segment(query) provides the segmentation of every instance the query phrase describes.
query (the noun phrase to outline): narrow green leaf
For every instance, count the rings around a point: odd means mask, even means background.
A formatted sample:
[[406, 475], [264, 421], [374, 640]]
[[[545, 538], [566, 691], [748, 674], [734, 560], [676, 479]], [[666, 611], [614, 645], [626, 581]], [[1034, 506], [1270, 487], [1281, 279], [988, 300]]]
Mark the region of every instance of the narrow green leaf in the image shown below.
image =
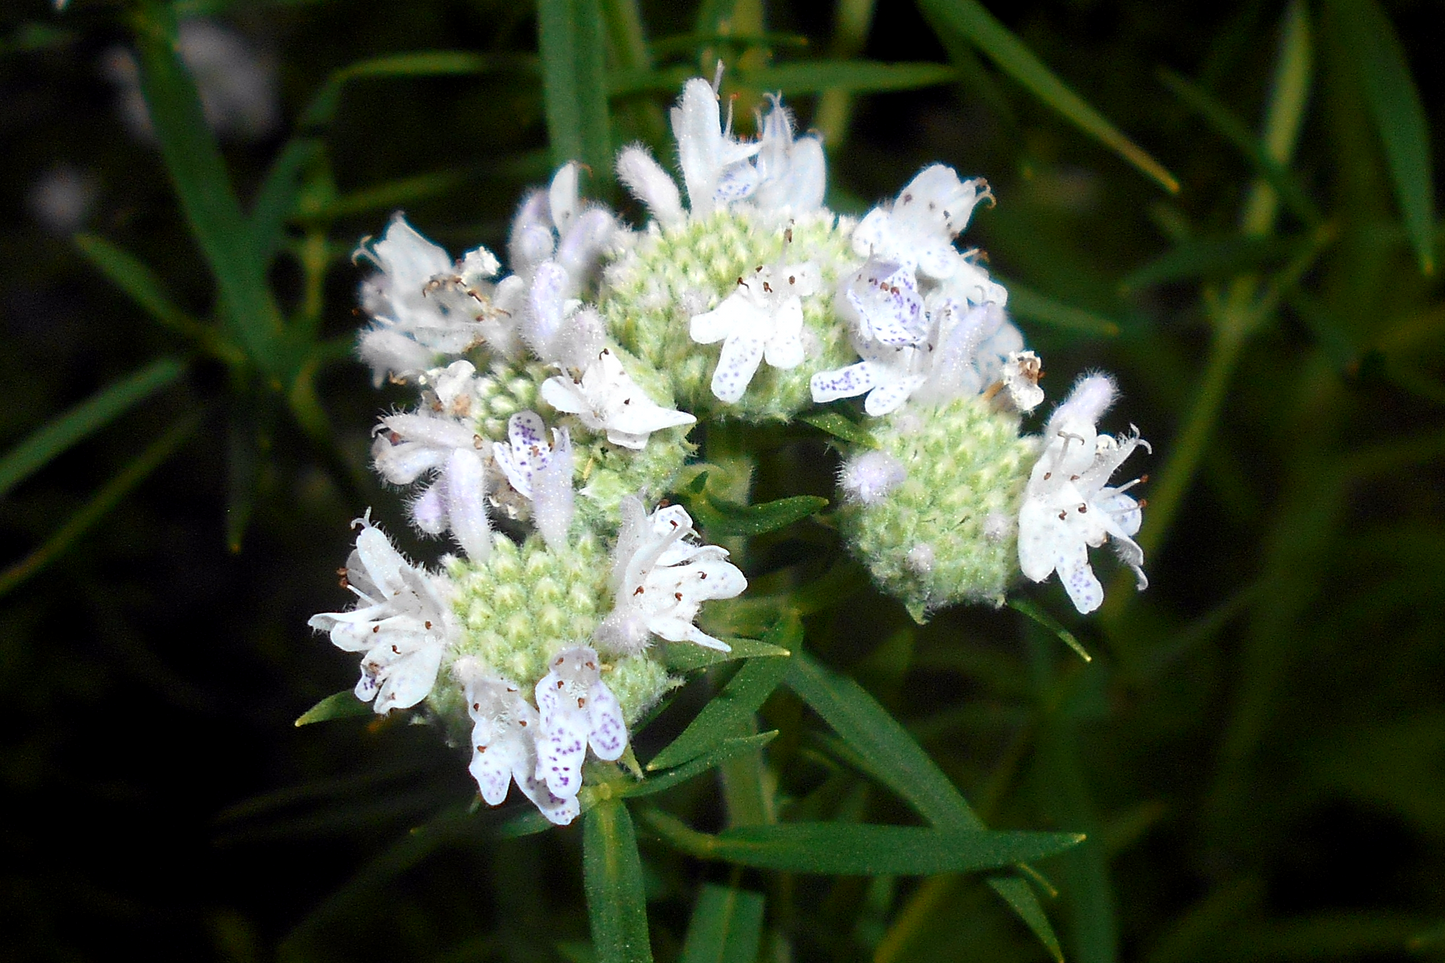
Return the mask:
[[0, 497], [62, 453], [111, 422], [132, 407], [173, 382], [185, 371], [185, 365], [176, 359], [162, 358], [124, 379], [111, 384], [86, 401], [50, 421], [0, 459]]
[[460, 51], [423, 51], [388, 55], [354, 63], [332, 74], [312, 99], [302, 117], [301, 128], [310, 130], [328, 126], [333, 120], [345, 88], [351, 81], [366, 78], [403, 78], [468, 75], [498, 72], [514, 72], [537, 75], [539, 62], [534, 56], [522, 54], [482, 54]]
[[645, 767], [649, 771], [669, 768], [691, 760], [721, 745], [723, 741], [748, 731], [752, 718], [782, 680], [802, 641], [802, 625], [794, 616], [779, 621], [764, 637], [764, 642], [795, 652], [793, 656], [756, 658], [746, 661], [720, 693], [709, 702], [687, 728], [670, 744], [658, 753]]
[[303, 136], [292, 139], [273, 162], [252, 206], [250, 218], [253, 255], [260, 265], [267, 266], [283, 240], [285, 224], [296, 212], [296, 207], [301, 194], [304, 173], [322, 156], [323, 144], [319, 139], [311, 136]]
[[[830, 671], [803, 652], [790, 659], [785, 683], [832, 727], [864, 759], [871, 763], [874, 777], [893, 790], [930, 823], [941, 830], [980, 832], [985, 827], [968, 803], [912, 736], [855, 681]], [[1011, 905], [1057, 958], [1058, 940], [1031, 890], [1011, 884], [1012, 876], [991, 877], [988, 884]]]
[[756, 963], [764, 921], [764, 898], [762, 894], [736, 888], [705, 883], [699, 894], [691, 919], [680, 963]]
[[215, 331], [192, 318], [172, 301], [160, 279], [145, 264], [114, 244], [98, 236], [79, 233], [72, 238], [78, 250], [98, 269], [138, 305], [160, 323], [186, 338], [199, 349], [216, 358], [233, 366], [244, 362], [244, 355], [233, 345], [218, 336]]
[[612, 178], [612, 153], [605, 62], [606, 43], [605, 30], [599, 0], [538, 0], [539, 47], [542, 55], [544, 104], [555, 167], [576, 160], [589, 167], [595, 182], [609, 184]]
[[1008, 306], [1012, 313], [1027, 320], [1097, 336], [1114, 337], [1120, 333], [1120, 327], [1116, 322], [1096, 313], [1069, 305], [1023, 286], [1014, 281], [996, 277], [1008, 290]]
[[249, 233], [213, 132], [206, 123], [195, 84], [180, 58], [174, 16], [168, 5], [147, 1], [130, 16], [136, 40], [141, 83], [156, 136], [186, 218], [218, 284], [227, 321], [253, 364], [274, 376], [283, 375], [287, 354], [276, 349], [281, 319], [272, 299], [262, 266], [255, 257]]
[[778, 735], [776, 730], [755, 735], [725, 739], [719, 746], [673, 769], [631, 785], [621, 793], [625, 797], [633, 797], [651, 795], [684, 783], [738, 756], [764, 748]]
[[744, 506], [707, 494], [704, 502], [711, 511], [699, 512], [699, 519], [711, 536], [756, 536], [780, 529], [817, 513], [828, 506], [828, 500], [818, 496], [794, 496], [756, 505]]
[[378, 210], [391, 211], [418, 200], [442, 195], [457, 189], [468, 180], [469, 174], [466, 170], [453, 169], [426, 173], [370, 186], [336, 198], [312, 211], [307, 211], [306, 220], [324, 223], [344, 217], [370, 213]]
[[852, 823], [797, 823], [736, 827], [715, 835], [699, 833], [667, 814], [648, 810], [644, 820], [669, 844], [689, 855], [763, 869], [833, 875], [929, 875], [938, 873], [978, 871], [1056, 855], [1076, 846], [1084, 837], [1073, 833], [964, 831]]
[[323, 699], [296, 719], [293, 726], [299, 727], [319, 722], [343, 718], [350, 718], [374, 715], [371, 705], [360, 700], [352, 690], [348, 689], [331, 695]]
[[1228, 108], [1202, 87], [1171, 71], [1160, 70], [1160, 79], [1178, 98], [1202, 117], [1244, 156], [1259, 176], [1265, 180], [1298, 218], [1311, 228], [1324, 222], [1324, 217], [1311, 199], [1307, 196], [1292, 172], [1269, 156], [1264, 146]]
[[853, 445], [870, 449], [877, 449], [879, 445], [876, 439], [867, 429], [836, 411], [823, 410], [810, 412], [800, 415], [799, 420], [816, 428], [827, 434], [845, 441]]
[[988, 878], [989, 885], [1018, 915], [1040, 941], [1057, 963], [1064, 963], [1064, 956], [1061, 944], [1034, 890], [1026, 880], [1016, 875], [1000, 875]]
[[1435, 263], [1435, 219], [1431, 153], [1428, 123], [1420, 95], [1411, 76], [1403, 48], [1386, 12], [1373, 0], [1332, 0], [1330, 6], [1340, 29], [1339, 49], [1354, 58], [1371, 114], [1381, 138], [1407, 234], [1415, 248], [1423, 273], [1433, 275]]
[[1289, 258], [1308, 244], [1308, 240], [1295, 237], [1257, 237], [1230, 235], [1231, 236], [1201, 238], [1183, 242], [1156, 259], [1134, 270], [1120, 282], [1121, 291], [1132, 292], [1154, 285], [1201, 277], [1223, 277], [1262, 269], [1269, 263]]
[[594, 949], [598, 963], [650, 963], [651, 958], [642, 870], [632, 819], [624, 803], [617, 799], [603, 799], [584, 815], [583, 854], [584, 883]]
[[1060, 623], [1028, 599], [1015, 596], [1008, 600], [1009, 606], [1045, 628], [1055, 635], [1078, 654], [1086, 663], [1092, 661], [1092, 657], [1073, 634]]
[[730, 80], [739, 86], [782, 92], [794, 96], [837, 90], [852, 92], [873, 92], [907, 90], [952, 83], [958, 80], [958, 72], [950, 65], [929, 62], [891, 63], [863, 60], [811, 60], [801, 63], [771, 66], [754, 70], [739, 69]]
[[186, 419], [174, 426], [145, 449], [116, 476], [108, 482], [58, 530], [42, 545], [25, 558], [0, 573], [0, 596], [6, 594], [43, 569], [66, 551], [119, 504], [121, 500], [153, 471], [163, 463], [194, 433], [200, 422], [199, 414]]
[[1172, 193], [1178, 193], [1179, 183], [1161, 164], [1130, 140], [1097, 111], [1054, 75], [1022, 42], [975, 0], [918, 0], [918, 6], [938, 33], [949, 31], [963, 36], [1002, 70], [1066, 119], [1125, 159]]
[[659, 643], [660, 654], [669, 669], [676, 672], [685, 673], [730, 661], [763, 657], [785, 657], [790, 654], [788, 650], [757, 639], [730, 637], [720, 639], [730, 646], [730, 651], [725, 652], [696, 645], [690, 642], [672, 643]]

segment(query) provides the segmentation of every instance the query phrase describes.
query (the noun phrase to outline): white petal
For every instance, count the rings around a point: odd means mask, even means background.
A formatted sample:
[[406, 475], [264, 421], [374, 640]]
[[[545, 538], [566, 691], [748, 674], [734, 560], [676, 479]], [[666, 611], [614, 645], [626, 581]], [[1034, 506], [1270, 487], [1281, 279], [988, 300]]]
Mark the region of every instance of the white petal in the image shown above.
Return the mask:
[[761, 339], [735, 336], [728, 338], [725, 342], [711, 381], [711, 390], [716, 397], [725, 402], [734, 403], [741, 398], [761, 362], [764, 352], [764, 343]]
[[379, 714], [395, 709], [411, 708], [423, 700], [433, 688], [440, 666], [443, 650], [440, 644], [423, 648], [394, 663], [376, 698], [375, 709]]
[[598, 682], [591, 687], [588, 696], [587, 712], [590, 729], [589, 742], [593, 751], [601, 760], [612, 761], [618, 759], [626, 748], [628, 736], [620, 705], [615, 696], [605, 684]]
[[803, 323], [803, 314], [800, 300], [796, 297], [785, 300], [773, 318], [777, 331], [767, 342], [765, 357], [770, 366], [786, 370], [796, 367], [806, 360], [801, 335]]
[[760, 322], [766, 325], [767, 313], [751, 303], [743, 293], [735, 292], [721, 302], [714, 310], [691, 317], [688, 336], [696, 343], [709, 344], [722, 340], [736, 331], [758, 326]]
[[868, 395], [864, 403], [865, 412], [871, 416], [877, 417], [891, 413], [903, 405], [909, 397], [922, 383], [924, 378], [916, 375], [895, 383], [876, 386]]
[[630, 147], [621, 152], [616, 165], [618, 178], [631, 193], [646, 206], [657, 221], [666, 227], [682, 223], [685, 217], [678, 188], [673, 180], [645, 149], [638, 147]]
[[448, 461], [446, 469], [446, 508], [451, 530], [467, 556], [474, 562], [482, 562], [489, 556], [492, 544], [486, 509], [485, 486], [485, 469], [480, 454], [471, 448], [454, 450]]
[[514, 771], [519, 761], [527, 761], [524, 747], [516, 740], [500, 739], [488, 745], [478, 740], [477, 730], [483, 727], [479, 724], [473, 731], [473, 750], [469, 770], [476, 782], [483, 798], [489, 805], [498, 805], [504, 801], [513, 778]]
[[573, 479], [574, 463], [569, 434], [566, 429], [554, 430], [555, 444], [546, 463], [532, 478], [533, 520], [548, 546], [555, 551], [562, 551], [568, 544], [567, 536], [575, 510]]
[[810, 380], [810, 389], [813, 401], [817, 403], [825, 403], [844, 398], [853, 397], [869, 391], [876, 385], [872, 362], [862, 361], [838, 370], [815, 373]]

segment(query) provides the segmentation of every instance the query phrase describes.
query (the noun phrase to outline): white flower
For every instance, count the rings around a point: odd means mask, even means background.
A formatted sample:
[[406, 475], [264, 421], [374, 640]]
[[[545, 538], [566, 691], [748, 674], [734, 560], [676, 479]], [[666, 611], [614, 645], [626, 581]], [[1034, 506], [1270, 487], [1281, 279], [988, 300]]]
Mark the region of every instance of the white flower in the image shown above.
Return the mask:
[[842, 285], [843, 303], [839, 305], [841, 315], [854, 323], [856, 334], [862, 339], [894, 347], [919, 343], [927, 333], [928, 319], [912, 268], [893, 262], [871, 258]]
[[424, 394], [424, 406], [416, 412], [395, 414], [381, 418], [373, 445], [373, 461], [379, 473], [391, 484], [410, 485], [426, 473], [433, 479], [410, 503], [411, 518], [418, 528], [430, 535], [439, 535], [450, 528], [467, 555], [478, 562], [488, 557], [491, 546], [485, 503], [485, 467], [479, 448], [484, 442], [469, 423], [462, 420], [471, 410], [474, 368], [469, 362], [459, 361], [444, 369], [426, 376], [431, 386]]
[[524, 292], [516, 325], [531, 350], [545, 362], [568, 361], [590, 353], [594, 341], [600, 342], [601, 323], [578, 311], [578, 296], [591, 279], [603, 253], [611, 247], [620, 230], [613, 214], [600, 206], [583, 206], [578, 195], [579, 164], [569, 163], [559, 168], [546, 193], [537, 191], [524, 200], [513, 222], [509, 245], [514, 275], [502, 284], [519, 285]]
[[574, 465], [569, 433], [566, 429], [553, 429], [553, 443], [549, 445], [545, 437], [545, 425], [540, 416], [531, 411], [522, 411], [511, 416], [508, 423], [508, 444], [493, 443], [494, 458], [515, 491], [532, 501], [533, 521], [551, 548], [558, 551], [565, 546], [568, 532], [575, 510], [575, 494], [572, 483]]
[[566, 798], [554, 795], [537, 773], [538, 760], [537, 740], [542, 730], [538, 711], [523, 698], [517, 685], [505, 679], [489, 677], [474, 659], [458, 660], [456, 674], [464, 682], [469, 714], [473, 722], [471, 741], [472, 755], [469, 769], [484, 800], [493, 807], [503, 802], [513, 781], [551, 823], [567, 825], [579, 814], [580, 808], [574, 795]]
[[719, 546], [703, 545], [686, 511], [679, 506], [667, 506], [647, 515], [640, 499], [631, 496], [621, 502], [622, 523], [614, 556], [613, 585], [615, 598], [614, 609], [597, 630], [596, 639], [619, 652], [632, 655], [648, 647], [652, 634], [669, 641], [688, 641], [724, 652], [730, 647], [693, 625], [704, 601], [737, 597], [746, 587], [746, 579], [738, 568], [725, 560], [729, 552]]
[[825, 403], [844, 398], [866, 394], [864, 406], [867, 415], [878, 417], [896, 411], [928, 380], [928, 371], [933, 350], [930, 345], [893, 347], [870, 341], [858, 341], [855, 346], [863, 360], [840, 369], [815, 373], [810, 380], [811, 398], [817, 403]]
[[575, 798], [581, 786], [581, 769], [589, 746], [600, 759], [611, 761], [618, 759], [626, 748], [628, 736], [620, 705], [615, 696], [600, 678], [600, 661], [595, 650], [584, 646], [563, 650], [553, 661], [551, 669], [536, 685], [535, 694], [540, 715], [536, 777], [556, 796], [564, 799]]
[[758, 176], [756, 188], [749, 201], [762, 211], [803, 213], [822, 207], [826, 186], [826, 162], [821, 140], [813, 136], [794, 138], [791, 116], [777, 95], [769, 95], [773, 106], [765, 118], [759, 118], [760, 139], [755, 165]]
[[819, 283], [815, 265], [806, 263], [774, 267], [759, 265], [750, 276], [738, 279], [737, 288], [713, 310], [692, 317], [689, 334], [694, 342], [708, 344], [723, 340], [724, 344], [711, 383], [712, 393], [722, 401], [732, 403], [740, 399], [762, 360], [777, 368], [790, 370], [804, 361], [802, 298], [817, 293]]
[[444, 249], [418, 234], [398, 212], [380, 241], [362, 243], [354, 256], [372, 261], [381, 271], [362, 284], [362, 304], [375, 322], [360, 338], [360, 354], [371, 367], [378, 386], [387, 374], [407, 378], [432, 367], [438, 354], [459, 354], [485, 341], [498, 353], [513, 358], [519, 346], [511, 317], [520, 307], [516, 286], [493, 286], [485, 281], [496, 274], [499, 266], [494, 256], [483, 248], [474, 249], [454, 265]]
[[723, 125], [718, 97], [712, 85], [699, 77], [686, 82], [681, 98], [671, 111], [671, 126], [678, 146], [679, 158], [692, 216], [701, 216], [749, 196], [757, 187], [757, 171], [749, 161], [759, 150], [759, 144], [739, 142], [731, 136], [731, 118]]
[[856, 227], [853, 236], [854, 252], [865, 257], [871, 256], [897, 262], [934, 278], [948, 278], [958, 271], [965, 259], [953, 246], [953, 240], [966, 226], [978, 201], [993, 197], [983, 179], [961, 181], [953, 169], [943, 165], [932, 165], [919, 173], [904, 189], [890, 206], [874, 208]]
[[1043, 373], [1039, 357], [1032, 351], [1010, 352], [1002, 369], [1001, 382], [1015, 407], [1022, 412], [1029, 412], [1044, 400], [1044, 392], [1037, 384]]
[[458, 631], [448, 601], [449, 583], [410, 564], [366, 517], [352, 523], [362, 527], [346, 567], [345, 585], [359, 598], [358, 606], [346, 612], [317, 614], [307, 622], [313, 629], [329, 632], [332, 643], [345, 651], [362, 652], [361, 677], [354, 692], [361, 701], [372, 701], [377, 714], [415, 706], [431, 692], [445, 651]]
[[1096, 433], [1096, 423], [1117, 392], [1108, 376], [1095, 375], [1082, 378], [1066, 401], [1053, 413], [1046, 431], [1044, 449], [1030, 476], [1019, 518], [1018, 544], [1020, 567], [1025, 576], [1040, 583], [1057, 571], [1072, 602], [1081, 614], [1095, 611], [1103, 601], [1103, 587], [1089, 565], [1088, 550], [1111, 539], [1119, 558], [1135, 571], [1139, 591], [1147, 587], [1142, 550], [1133, 539], [1141, 524], [1141, 505], [1126, 493], [1138, 480], [1118, 487], [1107, 487], [1108, 479], [1137, 446], [1150, 447], [1135, 432], [1119, 437]]
[[651, 433], [662, 429], [695, 423], [695, 417], [687, 413], [661, 407], [652, 401], [627, 374], [616, 355], [604, 348], [583, 371], [580, 380], [558, 375], [542, 384], [541, 397], [559, 411], [576, 415], [590, 429], [600, 432], [604, 431], [612, 444], [635, 450], [643, 450]]

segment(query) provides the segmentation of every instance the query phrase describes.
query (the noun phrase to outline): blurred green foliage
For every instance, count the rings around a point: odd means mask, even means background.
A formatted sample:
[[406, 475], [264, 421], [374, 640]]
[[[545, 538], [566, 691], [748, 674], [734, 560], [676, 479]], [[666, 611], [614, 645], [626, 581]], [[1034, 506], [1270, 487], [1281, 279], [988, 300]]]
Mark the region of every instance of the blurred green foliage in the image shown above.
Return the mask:
[[[29, 0], [0, 10], [0, 152], [6, 163], [0, 285], [7, 446], [0, 460], [8, 551], [0, 566], [0, 671], [13, 703], [1, 770], [11, 813], [0, 871], [16, 959], [109, 959], [120, 948], [232, 960], [398, 957], [436, 961], [636, 958], [643, 924], [658, 960], [1081, 960], [1393, 959], [1445, 953], [1445, 473], [1445, 337], [1432, 145], [1443, 131], [1438, 8], [1414, 1], [978, 5], [970, 0], [823, 3], [425, 0], [373, 5], [346, 0], [75, 2], [62, 14]], [[357, 274], [347, 256], [398, 207], [442, 244], [502, 248], [514, 205], [559, 159], [588, 159], [595, 196], [610, 198], [610, 149], [640, 140], [667, 157], [665, 109], [680, 82], [722, 58], [742, 128], [761, 92], [781, 89], [803, 124], [826, 133], [833, 207], [858, 212], [934, 160], [989, 178], [999, 202], [969, 228], [1047, 367], [1052, 395], [1094, 364], [1118, 373], [1128, 413], [1156, 448], [1143, 534], [1153, 584], [1142, 596], [1116, 581], [1101, 619], [1076, 620], [1056, 586], [1025, 588], [1014, 609], [949, 611], [920, 629], [847, 565], [822, 573], [811, 563], [826, 527], [808, 521], [755, 538], [748, 561], [753, 586], [732, 627], [795, 652], [711, 666], [654, 720], [637, 747], [645, 760], [670, 747], [692, 779], [604, 799], [574, 828], [546, 833], [511, 810], [475, 812], [464, 767], [426, 728], [355, 718], [296, 728], [291, 723], [354, 671], [303, 624], [332, 601], [349, 519], [368, 504], [393, 517], [399, 503], [363, 467], [378, 397], [351, 356]], [[769, 822], [824, 823], [814, 845], [835, 846], [837, 823], [918, 823], [937, 847], [988, 827], [1088, 835], [1065, 854], [1001, 876], [828, 876], [748, 869], [802, 858]], [[274, 65], [282, 118], [268, 129], [213, 137], [174, 44], [176, 17], [223, 22]], [[754, 494], [779, 501], [770, 514], [699, 486], [690, 495], [738, 532], [764, 531], [814, 512], [831, 486], [827, 453], [773, 431], [747, 440], [771, 446]], [[131, 130], [118, 110], [116, 49], [133, 49], [153, 133]], [[720, 742], [687, 744], [688, 724], [711, 692], [733, 692]], [[783, 839], [772, 863], [715, 860]], [[837, 416], [813, 424], [855, 442], [863, 429]], [[871, 842], [906, 863], [901, 835]]]

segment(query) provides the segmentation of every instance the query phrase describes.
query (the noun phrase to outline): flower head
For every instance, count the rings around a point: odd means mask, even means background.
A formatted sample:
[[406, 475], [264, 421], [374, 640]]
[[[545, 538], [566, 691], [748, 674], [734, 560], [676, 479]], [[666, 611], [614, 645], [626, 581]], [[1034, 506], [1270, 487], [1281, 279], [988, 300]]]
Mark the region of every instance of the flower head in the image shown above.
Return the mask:
[[1098, 433], [1094, 425], [1117, 393], [1112, 380], [1102, 374], [1084, 377], [1050, 419], [1042, 452], [1031, 473], [1019, 517], [1019, 563], [1025, 577], [1041, 582], [1057, 571], [1072, 602], [1081, 613], [1093, 612], [1103, 602], [1103, 589], [1088, 561], [1088, 547], [1098, 547], [1111, 538], [1118, 556], [1135, 571], [1139, 591], [1148, 585], [1143, 569], [1143, 551], [1133, 539], [1141, 524], [1141, 504], [1126, 493], [1138, 480], [1115, 488], [1107, 485], [1109, 478], [1137, 446], [1150, 447], [1135, 432], [1118, 437]]
[[432, 691], [444, 655], [457, 630], [447, 598], [449, 591], [446, 581], [410, 564], [366, 517], [355, 521], [361, 528], [346, 568], [345, 585], [357, 596], [358, 604], [350, 611], [313, 615], [308, 624], [315, 630], [328, 632], [334, 645], [346, 651], [362, 652], [361, 677], [354, 691], [359, 699], [371, 702], [377, 714], [415, 706]]
[[686, 641], [727, 652], [730, 647], [693, 625], [704, 601], [737, 597], [746, 587], [746, 579], [737, 567], [726, 561], [728, 552], [719, 546], [703, 545], [686, 511], [679, 506], [666, 506], [648, 515], [639, 499], [629, 498], [622, 501], [622, 526], [614, 556], [613, 582], [616, 606], [597, 631], [597, 640], [621, 653], [638, 653], [648, 646], [653, 635], [669, 641]]

